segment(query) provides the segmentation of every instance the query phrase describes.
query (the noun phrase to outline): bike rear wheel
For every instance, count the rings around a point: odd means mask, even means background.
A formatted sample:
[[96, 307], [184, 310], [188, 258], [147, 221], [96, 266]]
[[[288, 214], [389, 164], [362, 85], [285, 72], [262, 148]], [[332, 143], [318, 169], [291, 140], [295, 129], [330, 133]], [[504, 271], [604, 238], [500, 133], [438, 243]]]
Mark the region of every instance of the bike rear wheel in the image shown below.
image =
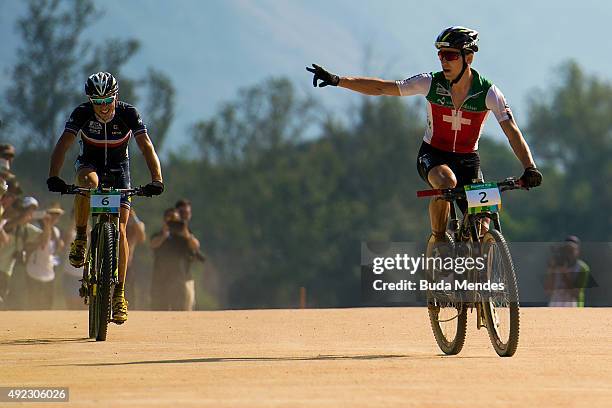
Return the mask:
[[518, 286], [513, 264], [509, 249], [502, 234], [496, 230], [490, 230], [485, 235], [482, 242], [483, 254], [486, 258], [486, 279], [493, 283], [504, 284], [504, 289], [483, 294], [483, 309], [488, 333], [492, 344], [497, 354], [502, 357], [510, 357], [515, 354], [518, 346], [520, 321], [519, 314]]
[[[467, 326], [467, 311], [465, 305], [461, 302], [455, 300], [451, 297], [446, 298], [441, 294], [435, 291], [427, 290], [427, 296], [428, 312], [434, 337], [440, 349], [447, 355], [456, 355], [461, 351], [464, 345], [465, 341]], [[441, 255], [439, 249], [430, 244], [432, 237], [427, 246], [426, 257], [431, 258], [436, 257]], [[451, 235], [447, 231], [445, 238], [449, 250], [454, 253], [454, 241]], [[440, 271], [436, 271], [435, 268], [427, 271], [429, 282], [436, 281], [436, 274], [440, 276]]]
[[104, 222], [101, 226], [99, 231], [96, 254], [97, 258], [95, 261], [97, 277], [97, 292], [95, 298], [95, 317], [98, 327], [96, 341], [106, 341], [108, 325], [111, 318], [111, 299], [112, 281], [115, 251], [114, 228], [112, 222]]

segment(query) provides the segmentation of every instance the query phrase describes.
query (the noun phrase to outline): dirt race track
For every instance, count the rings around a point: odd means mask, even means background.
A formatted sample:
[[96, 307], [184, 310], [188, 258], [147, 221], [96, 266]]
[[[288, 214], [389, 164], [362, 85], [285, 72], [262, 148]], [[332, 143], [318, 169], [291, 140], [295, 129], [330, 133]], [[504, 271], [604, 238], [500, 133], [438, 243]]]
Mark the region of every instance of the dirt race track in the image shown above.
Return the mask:
[[[612, 309], [568, 309], [524, 308], [521, 312], [521, 339], [518, 352], [513, 358], [499, 359], [490, 345], [486, 331], [476, 331], [474, 314], [470, 315], [466, 346], [458, 357], [441, 357], [431, 333], [425, 308], [370, 308], [364, 309], [291, 310], [260, 310], [181, 313], [169, 312], [131, 312], [129, 321], [121, 327], [111, 325], [107, 342], [95, 342], [85, 338], [87, 330], [87, 312], [50, 311], [46, 312], [0, 312], [0, 386], [70, 386], [70, 403], [38, 403], [33, 406], [122, 407], [396, 407], [536, 407], [612, 407]], [[0, 403], [12, 408], [22, 404]]]

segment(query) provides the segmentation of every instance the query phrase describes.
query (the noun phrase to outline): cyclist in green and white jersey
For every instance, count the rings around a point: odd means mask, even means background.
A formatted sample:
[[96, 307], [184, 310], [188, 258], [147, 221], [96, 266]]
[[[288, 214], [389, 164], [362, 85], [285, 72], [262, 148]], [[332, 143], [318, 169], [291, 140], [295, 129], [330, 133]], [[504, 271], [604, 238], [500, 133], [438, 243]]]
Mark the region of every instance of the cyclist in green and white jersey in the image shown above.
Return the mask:
[[[478, 142], [487, 114], [491, 111], [499, 123], [516, 156], [523, 166], [524, 172], [521, 178], [523, 185], [528, 188], [539, 186], [542, 180], [542, 175], [536, 166], [528, 146], [501, 91], [492, 83], [471, 67], [478, 48], [478, 31], [459, 26], [454, 26], [441, 31], [435, 42], [442, 70], [437, 72], [419, 74], [404, 80], [392, 81], [375, 78], [355, 77], [340, 77], [315, 64], [306, 69], [313, 74], [313, 87], [338, 86], [367, 95], [407, 96], [414, 95], [425, 95], [427, 102], [427, 126], [421, 147], [417, 157], [417, 168], [422, 179], [434, 188], [449, 188], [466, 185], [482, 177], [478, 152]], [[435, 199], [430, 202], [429, 210], [433, 240], [438, 243], [444, 240], [450, 209], [449, 203], [444, 200]], [[468, 204], [464, 200], [458, 204], [464, 212]]]

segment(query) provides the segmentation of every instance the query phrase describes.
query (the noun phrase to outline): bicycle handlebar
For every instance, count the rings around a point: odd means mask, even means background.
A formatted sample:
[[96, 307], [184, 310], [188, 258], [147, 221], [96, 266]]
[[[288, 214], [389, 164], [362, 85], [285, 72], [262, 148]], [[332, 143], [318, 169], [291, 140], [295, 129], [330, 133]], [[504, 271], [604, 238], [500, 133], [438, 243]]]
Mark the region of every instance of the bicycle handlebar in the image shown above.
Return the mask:
[[[454, 187], [456, 188], [439, 189], [421, 190], [416, 193], [418, 198], [429, 197], [442, 197], [446, 200], [450, 201], [465, 197], [465, 191], [464, 187]], [[497, 185], [501, 192], [516, 189], [528, 189], [523, 186], [523, 182], [513, 177], [509, 177], [502, 181], [492, 183]]]
[[[91, 192], [102, 192], [101, 188], [88, 188], [82, 187], [75, 185], [68, 185], [66, 191], [61, 194], [65, 194], [77, 194], [84, 195]], [[125, 189], [113, 189], [109, 191], [118, 192], [127, 197], [134, 196], [148, 196], [143, 193], [144, 188], [143, 186], [139, 186], [135, 188]]]

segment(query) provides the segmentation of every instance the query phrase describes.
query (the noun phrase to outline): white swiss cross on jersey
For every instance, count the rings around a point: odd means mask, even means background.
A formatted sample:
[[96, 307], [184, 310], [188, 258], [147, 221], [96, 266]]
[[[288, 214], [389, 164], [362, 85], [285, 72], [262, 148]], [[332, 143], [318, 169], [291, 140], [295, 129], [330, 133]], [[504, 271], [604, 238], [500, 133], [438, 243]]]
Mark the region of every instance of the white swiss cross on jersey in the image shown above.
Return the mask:
[[472, 152], [480, 134], [487, 112], [473, 112], [458, 110], [443, 106], [431, 104], [431, 122], [433, 126], [432, 132], [436, 137], [431, 139], [430, 143], [434, 147], [444, 150], [448, 150], [460, 153], [465, 153]]

